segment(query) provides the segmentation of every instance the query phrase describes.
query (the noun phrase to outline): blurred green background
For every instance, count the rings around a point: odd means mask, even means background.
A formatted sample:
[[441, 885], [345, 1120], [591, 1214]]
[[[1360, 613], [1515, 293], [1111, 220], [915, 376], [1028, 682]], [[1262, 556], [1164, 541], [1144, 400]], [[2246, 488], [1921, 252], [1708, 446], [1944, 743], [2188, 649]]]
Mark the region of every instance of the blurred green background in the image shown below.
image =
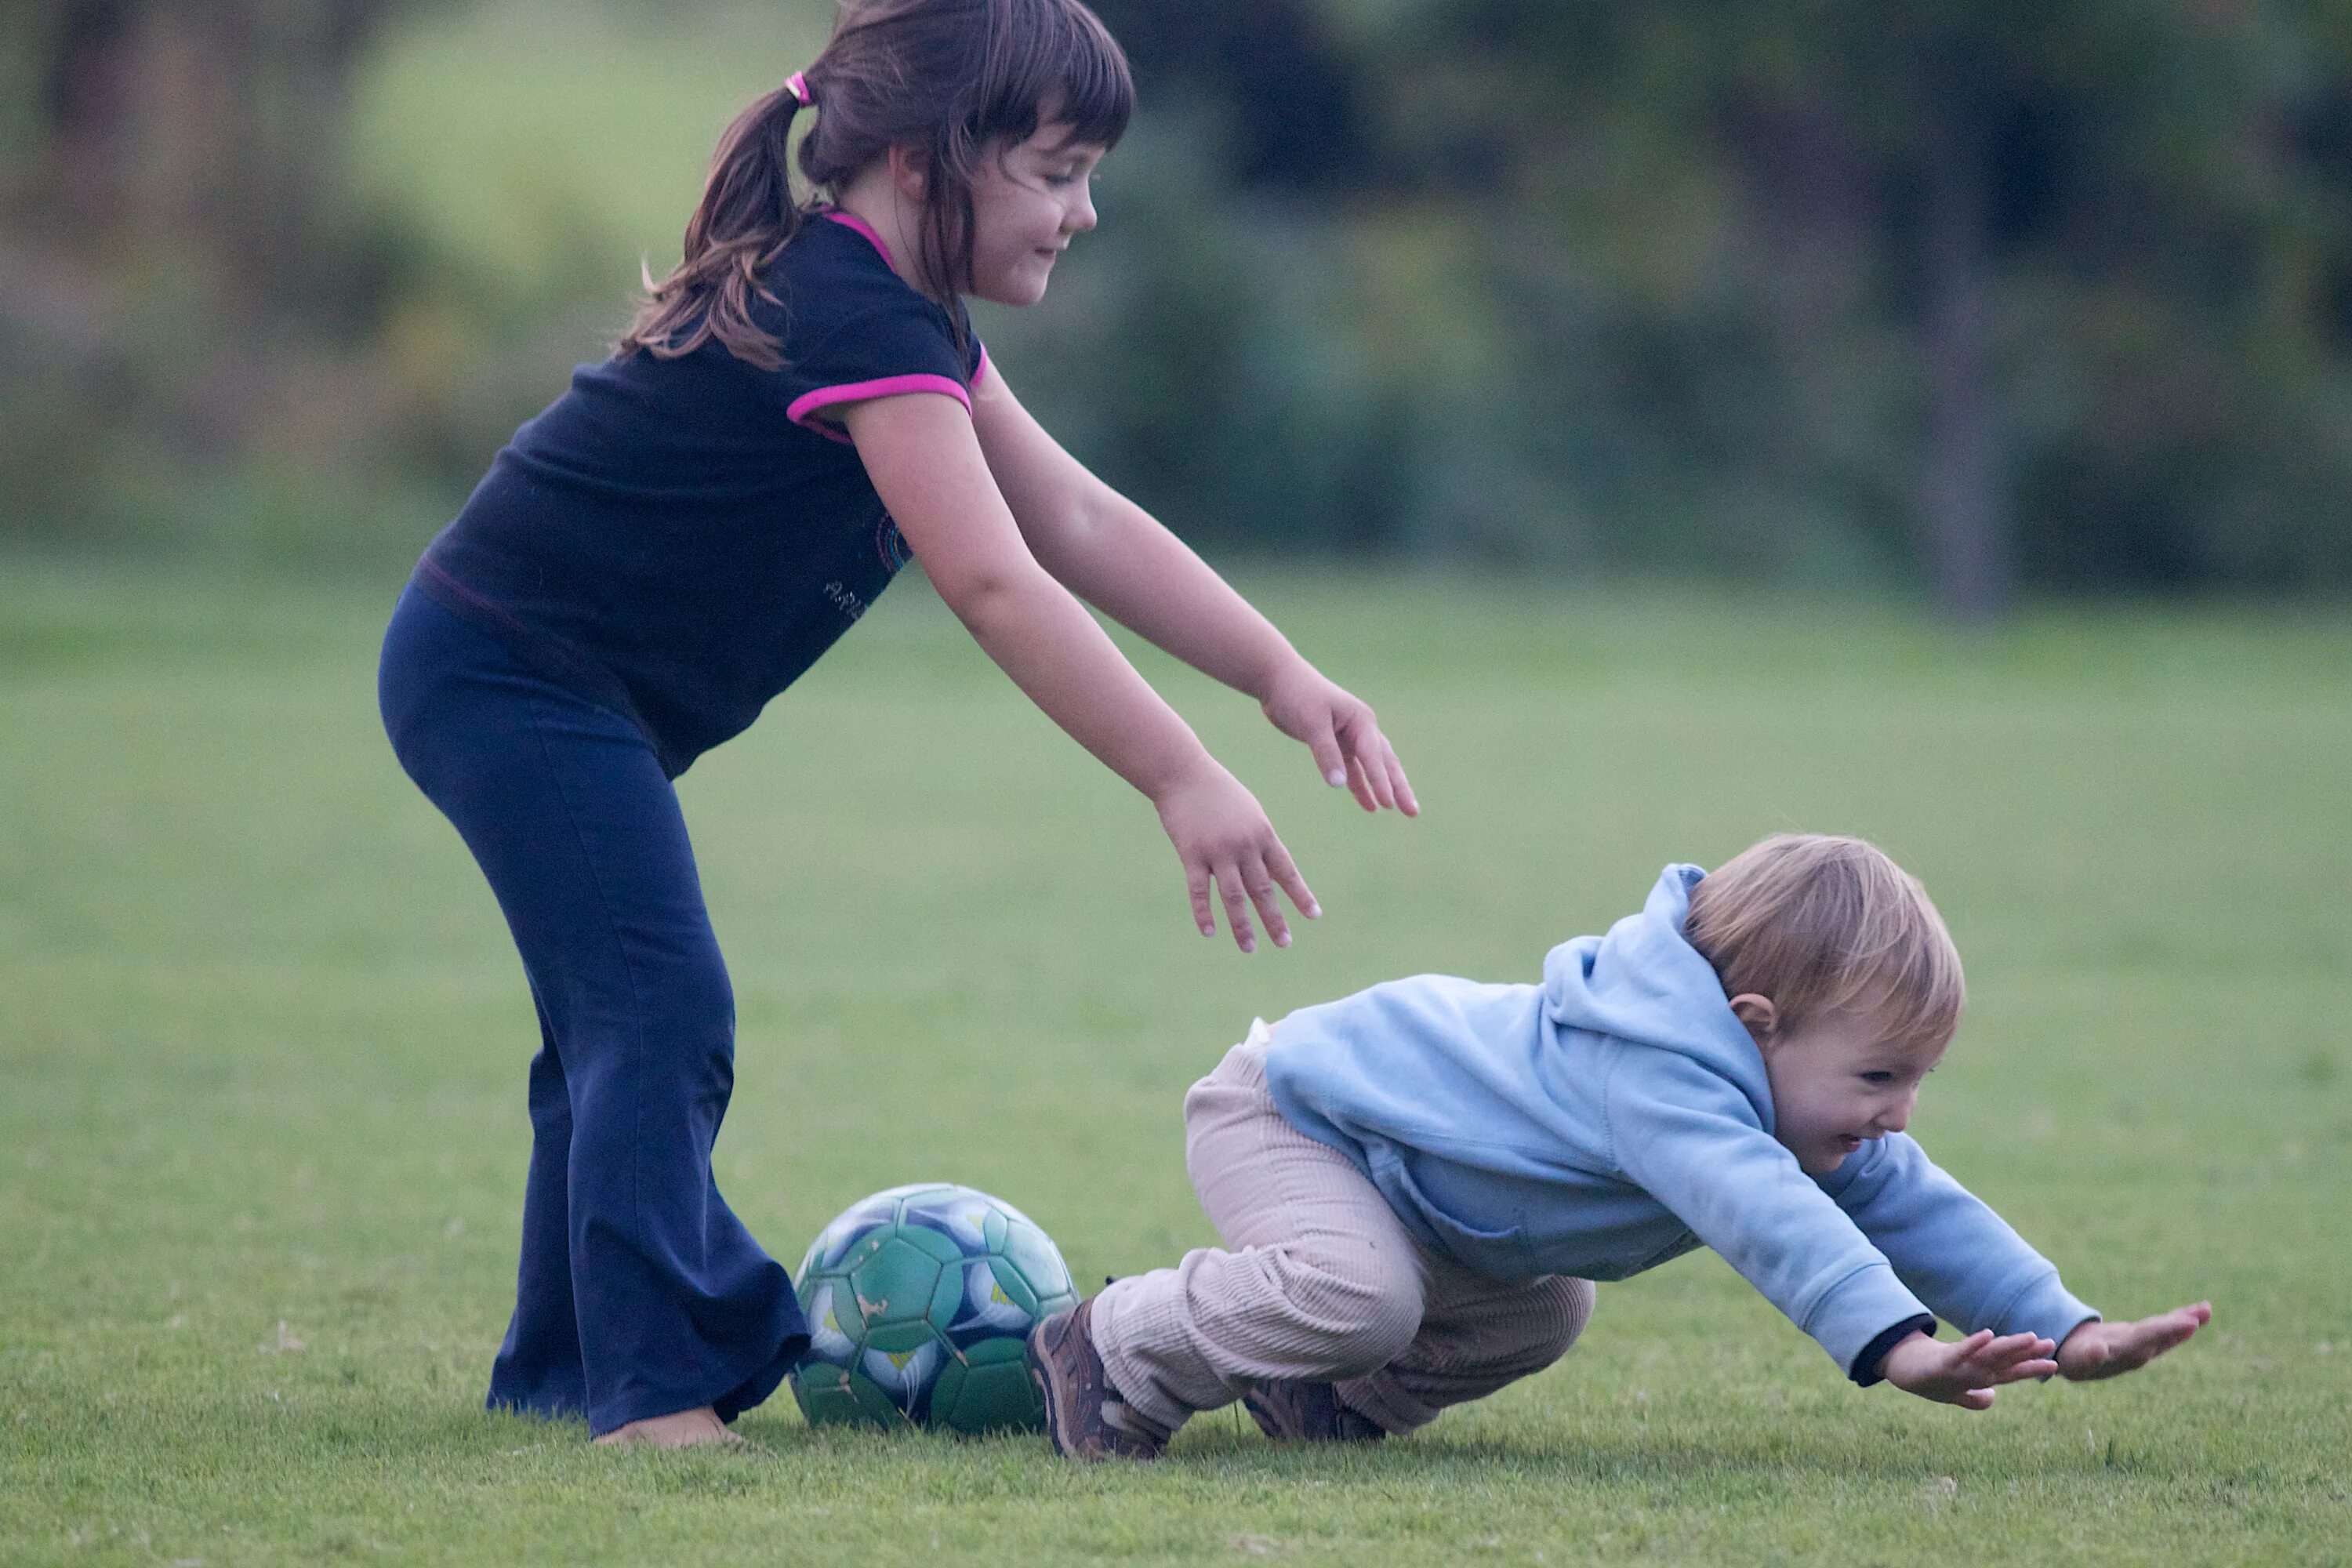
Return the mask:
[[[2340, 595], [2352, 568], [2352, 7], [2325, 0], [1956, 0], [1932, 6], [1734, 6], [1697, 0], [1104, 0], [1144, 93], [1137, 127], [1103, 172], [1101, 217], [1038, 310], [982, 316], [995, 358], [1065, 442], [1210, 552], [1465, 564], [1569, 578], [1689, 577], [1928, 595], [1962, 620], [1996, 617], [2024, 593]], [[507, 438], [625, 324], [640, 263], [668, 265], [720, 126], [821, 47], [832, 13], [823, 0], [12, 0], [0, 18], [0, 545], [397, 573]]]

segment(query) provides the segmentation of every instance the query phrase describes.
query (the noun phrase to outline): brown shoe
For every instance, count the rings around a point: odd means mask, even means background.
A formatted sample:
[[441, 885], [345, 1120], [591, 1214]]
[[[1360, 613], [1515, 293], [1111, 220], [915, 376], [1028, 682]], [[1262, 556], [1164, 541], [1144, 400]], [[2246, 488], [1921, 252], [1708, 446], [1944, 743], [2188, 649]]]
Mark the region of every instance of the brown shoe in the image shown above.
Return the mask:
[[[1143, 1436], [1108, 1420], [1105, 1406], [1115, 1405], [1126, 1408], [1110, 1384], [1090, 1333], [1092, 1298], [1074, 1310], [1055, 1314], [1038, 1324], [1028, 1339], [1025, 1362], [1043, 1399], [1047, 1433], [1058, 1454], [1088, 1462], [1113, 1459], [1154, 1460], [1161, 1456], [1167, 1437]], [[1144, 1424], [1130, 1412], [1128, 1418], [1140, 1428]]]
[[1242, 1403], [1267, 1437], [1279, 1441], [1331, 1442], [1379, 1441], [1389, 1436], [1384, 1428], [1339, 1401], [1334, 1384], [1325, 1382], [1270, 1381], [1254, 1383], [1244, 1394]]

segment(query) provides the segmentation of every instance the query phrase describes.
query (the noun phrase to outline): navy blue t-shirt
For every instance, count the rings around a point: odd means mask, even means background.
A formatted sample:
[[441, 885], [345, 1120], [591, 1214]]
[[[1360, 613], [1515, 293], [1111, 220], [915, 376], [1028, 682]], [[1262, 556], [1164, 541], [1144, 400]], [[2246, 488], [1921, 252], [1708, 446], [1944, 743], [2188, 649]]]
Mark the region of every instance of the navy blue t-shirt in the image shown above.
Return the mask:
[[852, 626], [905, 563], [908, 551], [830, 407], [878, 395], [929, 390], [969, 402], [987, 359], [956, 302], [956, 318], [897, 277], [879, 237], [846, 213], [807, 221], [773, 264], [753, 318], [780, 341], [782, 367], [763, 372], [711, 341], [676, 359], [639, 353], [577, 368], [568, 391], [516, 433], [462, 510], [425, 552], [412, 580], [425, 594], [499, 638], [549, 677], [628, 715], [645, 730], [670, 776], [740, 730]]

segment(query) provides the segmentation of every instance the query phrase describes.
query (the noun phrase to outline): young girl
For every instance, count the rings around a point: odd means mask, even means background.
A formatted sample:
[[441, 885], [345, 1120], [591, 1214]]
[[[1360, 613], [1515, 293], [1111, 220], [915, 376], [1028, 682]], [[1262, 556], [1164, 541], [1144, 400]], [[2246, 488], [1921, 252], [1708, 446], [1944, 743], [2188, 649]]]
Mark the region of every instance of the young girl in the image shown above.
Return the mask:
[[[656, 286], [610, 361], [579, 368], [567, 393], [521, 429], [419, 564], [389, 626], [379, 680], [383, 720], [404, 770], [457, 826], [493, 887], [523, 958], [542, 1030], [529, 1084], [533, 1129], [516, 1307], [488, 1393], [490, 1406], [586, 1417], [600, 1441], [676, 1445], [730, 1438], [723, 1424], [769, 1395], [808, 1342], [789, 1277], [734, 1217], [713, 1185], [709, 1154], [731, 1088], [733, 1005], [671, 781], [700, 753], [740, 731], [859, 617], [911, 553], [982, 647], [1053, 720], [1152, 802], [1182, 864], [1197, 926], [1213, 936], [1216, 893], [1241, 951], [1255, 949], [1252, 909], [1277, 947], [1289, 942], [1276, 888], [1307, 918], [1320, 911], [1259, 805], [1121, 656], [1073, 594], [1249, 696], [1367, 809], [1417, 810], [1402, 769], [1367, 706], [1324, 678], [1186, 547], [1064, 452], [1028, 416], [972, 335], [961, 295], [1024, 306], [1041, 299], [1061, 251], [1095, 223], [1089, 176], [1128, 124], [1133, 88], [1118, 45], [1078, 0], [847, 0], [825, 51], [727, 131], [677, 268]], [[803, 109], [814, 117], [797, 156], [821, 203], [795, 201], [786, 141]]]

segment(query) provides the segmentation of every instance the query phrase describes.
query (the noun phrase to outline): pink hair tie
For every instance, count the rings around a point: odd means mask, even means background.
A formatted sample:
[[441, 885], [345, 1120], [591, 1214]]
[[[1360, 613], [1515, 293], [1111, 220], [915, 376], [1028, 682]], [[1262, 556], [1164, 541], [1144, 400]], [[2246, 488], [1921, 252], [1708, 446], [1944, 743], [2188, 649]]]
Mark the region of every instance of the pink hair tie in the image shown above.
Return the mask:
[[803, 71], [795, 71], [787, 79], [784, 86], [803, 107], [812, 107], [814, 100]]

